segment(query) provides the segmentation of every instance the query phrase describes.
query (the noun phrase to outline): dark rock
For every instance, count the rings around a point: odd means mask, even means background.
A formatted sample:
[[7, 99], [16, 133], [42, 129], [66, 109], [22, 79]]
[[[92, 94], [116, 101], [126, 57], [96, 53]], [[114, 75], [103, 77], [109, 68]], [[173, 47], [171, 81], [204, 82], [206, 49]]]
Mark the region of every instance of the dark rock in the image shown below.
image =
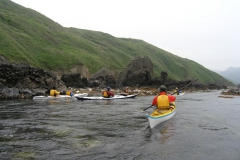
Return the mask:
[[151, 80], [153, 73], [153, 65], [150, 59], [146, 56], [140, 57], [142, 56], [137, 56], [128, 64], [126, 68], [125, 68], [118, 74], [116, 79], [117, 85], [118, 87], [125, 86], [139, 86], [150, 85]]
[[87, 78], [85, 77], [83, 77], [82, 80], [83, 85], [85, 86], [89, 86], [89, 83]]
[[103, 77], [108, 76], [114, 76], [114, 73], [107, 68], [106, 69], [105, 67], [101, 69], [91, 76], [90, 79], [95, 79], [101, 76]]
[[17, 99], [19, 96], [19, 92], [18, 88], [4, 88], [1, 93], [1, 96], [0, 97], [2, 97], [2, 99]]
[[150, 85], [151, 77], [151, 73], [147, 70], [142, 70], [138, 72], [136, 72], [128, 71], [126, 75], [126, 78], [123, 80], [122, 85], [123, 86], [143, 86]]
[[90, 77], [89, 80], [89, 87], [99, 87], [104, 88], [108, 86], [110, 86], [112, 88], [116, 88], [116, 83], [115, 78], [113, 72], [112, 72], [106, 68], [103, 68], [97, 72]]
[[219, 89], [219, 87], [217, 85], [213, 84], [209, 84], [208, 87], [210, 89]]
[[4, 62], [0, 61], [0, 82], [1, 96], [0, 98], [9, 99], [14, 98], [24, 98], [28, 97], [31, 98], [31, 96], [37, 94], [33, 91], [36, 89], [50, 89], [54, 86], [58, 89], [66, 89], [66, 87], [62, 81], [58, 80], [57, 79], [55, 75], [42, 69], [30, 67], [30, 65], [28, 64], [13, 64], [8, 62]]
[[71, 87], [84, 88], [85, 86], [84, 84], [86, 80], [85, 78], [83, 83], [83, 81], [81, 77], [81, 74], [80, 73], [76, 73], [74, 74], [66, 74], [62, 75], [61, 80], [64, 82], [67, 87]]
[[166, 85], [166, 83], [170, 81], [171, 83], [174, 82], [170, 80], [172, 79], [168, 79], [168, 73], [163, 71], [162, 70], [160, 77], [156, 77], [151, 80], [151, 85], [154, 86], [160, 86], [160, 84]]

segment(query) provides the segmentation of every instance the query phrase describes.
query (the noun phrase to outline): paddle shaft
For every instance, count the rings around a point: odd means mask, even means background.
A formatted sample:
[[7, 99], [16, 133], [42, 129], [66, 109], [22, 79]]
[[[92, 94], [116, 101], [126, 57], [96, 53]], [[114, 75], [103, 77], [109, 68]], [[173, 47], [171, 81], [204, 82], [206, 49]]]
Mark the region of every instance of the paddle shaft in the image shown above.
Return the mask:
[[180, 90], [183, 90], [184, 88], [197, 81], [199, 79], [195, 79], [197, 80], [194, 80], [189, 83], [183, 87], [179, 89], [171, 94], [172, 95], [176, 93]]
[[143, 110], [143, 111], [147, 110], [147, 109], [152, 107], [152, 105], [148, 107]]

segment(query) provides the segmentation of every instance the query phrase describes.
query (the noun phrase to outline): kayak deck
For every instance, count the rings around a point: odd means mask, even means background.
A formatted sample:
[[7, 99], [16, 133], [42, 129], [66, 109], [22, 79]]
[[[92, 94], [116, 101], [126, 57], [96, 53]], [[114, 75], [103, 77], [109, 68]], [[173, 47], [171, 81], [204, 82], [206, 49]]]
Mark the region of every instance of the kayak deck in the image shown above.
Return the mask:
[[113, 97], [108, 98], [102, 97], [75, 97], [79, 100], [108, 100], [121, 99], [134, 98], [139, 94], [135, 94], [133, 95], [129, 95], [125, 96], [121, 95], [116, 95]]
[[87, 93], [79, 93], [81, 94], [76, 94], [73, 96], [72, 97], [68, 95], [59, 95], [55, 97], [56, 96], [35, 96], [34, 95], [33, 100], [43, 100], [58, 99], [76, 99], [76, 96], [79, 97], [87, 96], [89, 94]]
[[170, 119], [174, 116], [176, 112], [176, 108], [175, 106], [171, 106], [170, 109], [158, 110], [160, 109], [156, 109], [149, 115], [148, 113], [146, 116], [148, 120], [150, 127], [152, 128], [161, 123]]
[[169, 109], [163, 110], [159, 110], [157, 109], [152, 112], [149, 116], [150, 117], [156, 119], [167, 116], [173, 112], [174, 112], [175, 108], [176, 107], [172, 107]]

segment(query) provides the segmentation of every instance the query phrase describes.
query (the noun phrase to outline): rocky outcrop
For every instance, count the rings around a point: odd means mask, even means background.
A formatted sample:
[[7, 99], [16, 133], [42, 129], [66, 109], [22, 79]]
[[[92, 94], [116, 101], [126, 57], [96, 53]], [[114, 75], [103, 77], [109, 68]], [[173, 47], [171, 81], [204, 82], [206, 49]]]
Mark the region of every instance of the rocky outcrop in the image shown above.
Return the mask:
[[163, 71], [162, 71], [160, 77], [156, 77], [152, 78], [151, 83], [152, 86], [158, 86], [159, 84], [163, 84], [175, 82], [173, 80], [168, 78], [168, 73]]
[[48, 72], [43, 69], [35, 68], [31, 67], [27, 64], [13, 64], [6, 62], [0, 62], [0, 98], [9, 99], [18, 97], [27, 98], [28, 98], [35, 95], [39, 95], [40, 93], [44, 93], [43, 90], [50, 90], [54, 85], [57, 89], [62, 90], [66, 90], [66, 87], [62, 81], [58, 80], [57, 79], [55, 75], [50, 72]]
[[105, 87], [110, 86], [112, 88], [116, 88], [116, 81], [114, 75], [114, 73], [108, 69], [107, 68], [103, 68], [91, 76], [91, 78], [89, 78], [89, 87], [96, 87], [107, 88]]
[[114, 77], [114, 73], [108, 69], [107, 68], [103, 68], [97, 72], [90, 77], [91, 78], [83, 77], [82, 77], [80, 73], [72, 74], [64, 74], [61, 78], [61, 80], [65, 83], [67, 87], [74, 87], [79, 88], [92, 87], [90, 88], [99, 87], [104, 88], [108, 86], [110, 86], [113, 88], [117, 87], [116, 86], [115, 78]]
[[221, 92], [221, 94], [226, 95], [239, 95], [240, 97], [240, 89], [229, 89], [229, 90]]
[[[104, 88], [108, 86], [112, 88], [120, 88], [124, 86], [139, 86], [137, 87], [151, 85], [151, 80], [153, 73], [153, 65], [151, 61], [148, 57], [144, 56], [145, 57], [137, 56], [128, 64], [126, 68], [125, 68], [121, 71], [115, 77], [114, 72], [113, 72], [106, 68], [103, 68], [94, 74], [89, 78], [87, 80], [89, 81], [84, 85], [87, 87], [97, 87]], [[80, 77], [74, 79], [71, 73], [67, 75], [62, 75], [61, 79], [67, 86], [76, 87], [81, 87], [78, 85], [82, 84], [82, 78]]]
[[153, 73], [153, 65], [151, 61], [147, 56], [141, 57], [142, 56], [137, 56], [128, 64], [126, 68], [125, 68], [118, 74], [116, 78], [116, 82], [118, 87], [125, 86], [139, 86], [150, 85], [151, 80]]
[[68, 74], [72, 75], [77, 74], [81, 74], [81, 77], [84, 77], [89, 78], [91, 76], [87, 67], [86, 68], [83, 64], [79, 63], [81, 64], [74, 65], [71, 69], [67, 70], [60, 70], [62, 69], [52, 71], [53, 74], [56, 75], [57, 78], [60, 79], [61, 79], [62, 75], [68, 75]]
[[86, 78], [82, 78], [80, 73], [76, 73], [74, 74], [66, 74], [62, 75], [61, 79], [65, 84], [68, 87], [85, 88], [84, 87], [89, 85], [87, 80]]

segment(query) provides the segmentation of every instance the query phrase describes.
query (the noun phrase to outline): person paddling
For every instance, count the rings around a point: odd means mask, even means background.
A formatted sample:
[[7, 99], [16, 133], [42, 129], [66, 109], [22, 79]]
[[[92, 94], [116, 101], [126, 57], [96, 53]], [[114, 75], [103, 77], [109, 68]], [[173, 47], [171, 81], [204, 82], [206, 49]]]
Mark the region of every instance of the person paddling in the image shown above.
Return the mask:
[[123, 90], [122, 89], [123, 92], [119, 94], [125, 96], [129, 95], [129, 88], [127, 87]]
[[66, 95], [68, 95], [72, 97], [73, 95], [74, 97], [74, 93], [71, 87], [69, 87], [69, 89], [66, 93]]
[[106, 98], [114, 97], [114, 93], [112, 91], [111, 93], [111, 88], [109, 87], [106, 88], [108, 89], [102, 92], [102, 96]]
[[180, 91], [180, 90], [176, 87], [174, 91], [174, 94], [179, 95]]
[[50, 90], [50, 96], [54, 96], [57, 97], [55, 96], [60, 95], [60, 91], [59, 93], [56, 89], [56, 87], [52, 87], [54, 88]]
[[167, 94], [167, 90], [166, 86], [162, 85], [160, 87], [160, 91], [158, 95], [154, 97], [154, 98], [152, 102], [152, 106], [156, 106], [159, 110], [162, 109], [169, 109], [171, 106], [172, 104], [173, 106], [176, 99], [176, 97], [170, 94]]

